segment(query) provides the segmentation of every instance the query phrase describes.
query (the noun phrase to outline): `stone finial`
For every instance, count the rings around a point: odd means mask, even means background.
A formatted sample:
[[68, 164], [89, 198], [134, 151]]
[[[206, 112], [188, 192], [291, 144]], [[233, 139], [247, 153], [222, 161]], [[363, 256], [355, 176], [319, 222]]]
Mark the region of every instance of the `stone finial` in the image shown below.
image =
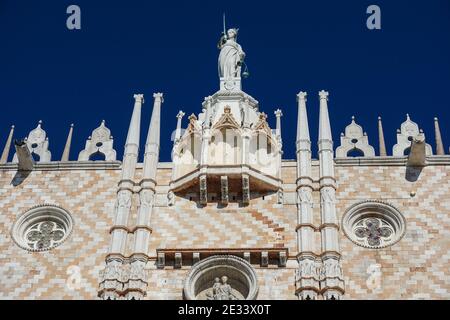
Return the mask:
[[379, 152], [380, 156], [387, 156], [387, 153], [385, 143], [384, 133], [382, 123], [382, 119], [380, 115], [378, 118], [378, 125], [379, 143]]
[[63, 162], [69, 161], [70, 151], [72, 139], [74, 124], [71, 124], [70, 127], [64, 150], [62, 155], [61, 160]]
[[143, 103], [141, 104], [145, 103], [144, 99], [144, 95], [142, 94], [134, 94], [134, 96], [133, 96], [136, 102]]
[[184, 112], [180, 110], [176, 117], [178, 119], [182, 119], [185, 115], [185, 113]]
[[307, 93], [302, 91], [300, 91], [297, 95], [297, 101], [302, 100], [307, 101]]
[[443, 143], [440, 129], [439, 122], [439, 121], [437, 117], [434, 118], [435, 134], [436, 152], [437, 155], [444, 155], [445, 153], [443, 145]]
[[322, 90], [319, 93], [319, 95], [320, 99], [324, 99], [328, 100], [329, 94], [329, 92]]
[[15, 127], [13, 124], [10, 129], [10, 132], [7, 139], [2, 155], [0, 159], [0, 164], [4, 164], [7, 163], [10, 150], [12, 142], [13, 135], [14, 133]]
[[284, 116], [283, 115], [282, 110], [278, 109], [274, 112], [274, 113], [277, 118]]
[[164, 102], [163, 93], [154, 93], [153, 95], [154, 99], [160, 101], [160, 102]]

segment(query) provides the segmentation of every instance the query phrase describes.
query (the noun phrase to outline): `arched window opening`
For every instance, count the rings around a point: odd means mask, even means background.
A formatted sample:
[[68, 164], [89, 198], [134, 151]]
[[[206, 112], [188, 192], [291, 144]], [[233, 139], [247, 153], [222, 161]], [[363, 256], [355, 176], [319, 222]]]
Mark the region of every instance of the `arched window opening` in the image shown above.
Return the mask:
[[102, 152], [98, 151], [94, 153], [89, 157], [89, 161], [105, 161], [106, 157]]
[[364, 152], [359, 149], [355, 148], [353, 149], [349, 151], [348, 150], [347, 157], [364, 157]]

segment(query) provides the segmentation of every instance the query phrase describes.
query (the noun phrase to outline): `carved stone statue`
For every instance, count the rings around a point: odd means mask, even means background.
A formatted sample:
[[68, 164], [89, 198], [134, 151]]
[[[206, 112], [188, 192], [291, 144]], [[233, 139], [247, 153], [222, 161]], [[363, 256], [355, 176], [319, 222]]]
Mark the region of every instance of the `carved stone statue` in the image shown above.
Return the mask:
[[126, 192], [121, 191], [120, 193], [119, 191], [117, 202], [119, 208], [127, 208], [127, 209], [131, 208], [131, 199], [128, 193]]
[[222, 276], [221, 280], [217, 277], [215, 278], [215, 282], [213, 286], [210, 291], [206, 294], [207, 299], [210, 300], [237, 300], [237, 297], [232, 293], [233, 289], [231, 287], [227, 282], [228, 281], [228, 277], [226, 276]]
[[298, 192], [299, 203], [309, 205], [312, 209], [313, 205], [312, 192], [303, 188]]
[[241, 67], [245, 58], [245, 54], [240, 45], [236, 41], [238, 30], [233, 28], [228, 30], [226, 35], [227, 36], [223, 35], [219, 42], [218, 47], [221, 51], [219, 57], [219, 76], [226, 80], [236, 78], [240, 78], [241, 72]]

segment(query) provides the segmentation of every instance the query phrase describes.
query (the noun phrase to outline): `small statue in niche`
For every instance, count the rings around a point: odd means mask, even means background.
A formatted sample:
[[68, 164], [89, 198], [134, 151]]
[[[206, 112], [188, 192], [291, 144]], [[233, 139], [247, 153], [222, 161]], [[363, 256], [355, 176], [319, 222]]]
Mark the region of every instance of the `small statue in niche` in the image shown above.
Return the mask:
[[228, 277], [226, 276], [222, 276], [220, 280], [217, 276], [215, 279], [215, 282], [213, 286], [210, 291], [206, 294], [207, 299], [210, 300], [238, 300], [237, 298], [232, 292], [233, 289], [231, 287], [227, 282], [228, 281]]
[[167, 195], [168, 202], [168, 206], [173, 206], [175, 203], [175, 196], [173, 191], [169, 191]]

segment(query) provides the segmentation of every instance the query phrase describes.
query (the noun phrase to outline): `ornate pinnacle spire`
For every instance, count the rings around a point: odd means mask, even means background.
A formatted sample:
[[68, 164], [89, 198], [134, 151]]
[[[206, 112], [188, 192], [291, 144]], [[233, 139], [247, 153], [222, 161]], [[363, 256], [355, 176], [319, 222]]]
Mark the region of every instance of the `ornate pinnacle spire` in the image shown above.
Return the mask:
[[140, 95], [134, 95], [135, 102], [127, 136], [123, 161], [122, 176], [122, 180], [131, 180], [134, 176], [135, 169], [138, 157], [140, 138], [140, 133], [141, 111], [142, 105], [144, 101], [143, 95], [139, 94]]
[[175, 140], [173, 141], [177, 142], [181, 137], [181, 128], [182, 120], [185, 115], [185, 113], [184, 112], [180, 110], [176, 117], [177, 119], [177, 124], [175, 136]]
[[10, 132], [1, 157], [0, 160], [0, 164], [4, 164], [7, 163], [11, 145], [12, 139], [14, 132], [15, 127], [16, 126], [12, 125], [10, 131]]
[[74, 124], [71, 124], [70, 127], [67, 139], [64, 150], [62, 156], [61, 161], [69, 161], [69, 157], [70, 153], [71, 144], [73, 132]]
[[320, 110], [319, 131], [319, 141], [324, 140], [332, 141], [332, 136], [330, 123], [329, 119], [329, 115], [327, 103], [328, 99], [329, 93], [323, 90], [319, 92], [320, 102]]
[[383, 128], [382, 123], [382, 119], [380, 115], [378, 118], [378, 124], [379, 142], [379, 152], [380, 156], [387, 156], [386, 148], [385, 143]]
[[[141, 111], [142, 105], [144, 102], [144, 96], [141, 94], [135, 94], [134, 96], [135, 102], [132, 116], [129, 127], [126, 143], [126, 149], [128, 145], [132, 145], [136, 147], [137, 148], [139, 148], [140, 136], [140, 125]], [[104, 121], [102, 123], [104, 126]]]
[[297, 96], [298, 105], [298, 109], [297, 132], [297, 143], [300, 141], [310, 141], [309, 127], [308, 122], [306, 105], [307, 99], [307, 93], [305, 92], [300, 92]]
[[278, 109], [274, 112], [274, 113], [276, 117], [276, 135], [280, 140], [281, 138], [281, 118], [283, 115], [282, 110]]
[[434, 118], [435, 132], [436, 150], [436, 154], [439, 155], [444, 155], [445, 153], [443, 145], [443, 143], [440, 130], [438, 118], [436, 117]]

